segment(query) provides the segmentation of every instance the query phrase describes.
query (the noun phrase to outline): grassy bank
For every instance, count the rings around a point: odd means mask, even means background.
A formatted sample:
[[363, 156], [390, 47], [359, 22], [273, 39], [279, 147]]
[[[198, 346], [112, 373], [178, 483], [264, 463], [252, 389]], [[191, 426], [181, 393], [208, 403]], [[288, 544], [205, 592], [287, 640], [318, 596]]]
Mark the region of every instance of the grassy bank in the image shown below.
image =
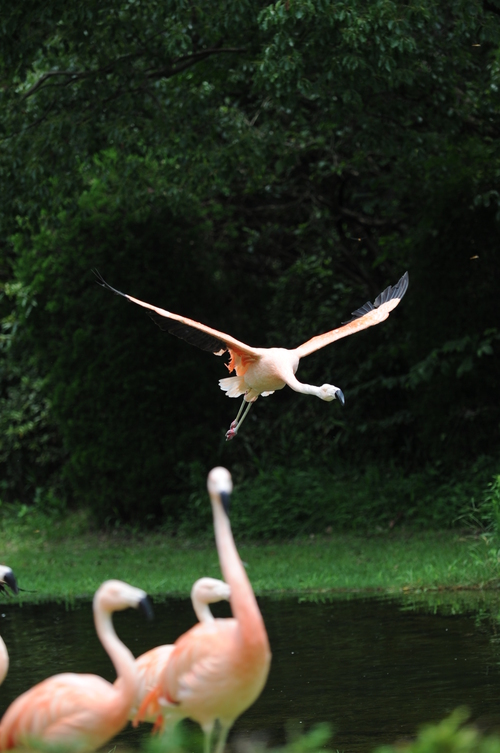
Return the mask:
[[[500, 548], [491, 536], [463, 534], [454, 531], [415, 533], [400, 531], [374, 535], [334, 534], [313, 535], [284, 542], [240, 543], [239, 550], [255, 590], [259, 594], [287, 592], [372, 590], [391, 593], [446, 588], [500, 588]], [[102, 580], [113, 577], [126, 580], [145, 589], [152, 595], [188, 595], [193, 581], [202, 576], [221, 577], [217, 555], [212, 537], [201, 540], [119, 531], [104, 533], [89, 531], [83, 515], [73, 515], [57, 520], [39, 515], [22, 518], [5, 516], [0, 519], [0, 561], [7, 563], [14, 569], [23, 588], [22, 601], [65, 600], [91, 596]]]

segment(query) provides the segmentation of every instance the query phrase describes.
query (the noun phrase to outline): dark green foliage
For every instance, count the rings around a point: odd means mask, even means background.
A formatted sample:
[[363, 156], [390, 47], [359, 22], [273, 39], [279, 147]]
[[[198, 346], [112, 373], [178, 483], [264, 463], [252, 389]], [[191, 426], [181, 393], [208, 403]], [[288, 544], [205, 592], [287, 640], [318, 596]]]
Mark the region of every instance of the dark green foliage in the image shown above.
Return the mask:
[[[13, 312], [0, 321], [0, 346], [1, 382], [0, 403], [0, 504], [2, 498], [15, 499], [25, 504], [35, 501], [42, 510], [55, 508], [60, 510], [65, 498], [65, 491], [61, 483], [60, 470], [65, 458], [56, 424], [54, 420], [35, 358], [30, 354], [27, 358], [23, 350], [23, 338], [19, 330], [19, 315]], [[16, 296], [19, 303], [19, 313], [29, 305], [21, 285], [5, 285], [1, 298], [2, 303]]]
[[[407, 528], [414, 530], [438, 530], [455, 527], [493, 532], [497, 527], [500, 506], [497, 480], [492, 483], [487, 482], [496, 467], [496, 462], [483, 456], [474, 464], [458, 472], [450, 479], [439, 466], [431, 466], [408, 475], [399, 467], [366, 465], [359, 469], [335, 467], [292, 468], [288, 465], [263, 468], [254, 478], [237, 479], [231, 505], [231, 526], [237, 540], [246, 539], [257, 540], [346, 531], [372, 534]], [[193, 491], [179, 512], [179, 520], [166, 528], [182, 535], [196, 536], [205, 531], [211, 538], [213, 528], [211, 512], [206, 503], [206, 479], [200, 466], [195, 464], [189, 469], [188, 484]]]
[[[496, 735], [485, 735], [472, 725], [465, 725], [469, 715], [466, 708], [458, 708], [449, 717], [436, 724], [428, 724], [422, 727], [414, 741], [404, 745], [403, 749], [409, 753], [473, 753], [495, 753], [500, 747], [500, 738]], [[376, 753], [388, 753], [401, 750], [401, 746], [396, 743], [392, 745], [386, 745], [378, 748]]]
[[[486, 734], [476, 727], [466, 723], [469, 716], [468, 710], [464, 707], [457, 709], [442, 721], [425, 724], [411, 741], [399, 741], [376, 748], [374, 753], [456, 753], [497, 753], [500, 749], [500, 739], [497, 733]], [[313, 753], [326, 750], [326, 753], [335, 748], [335, 736], [327, 723], [314, 727], [304, 735], [290, 734], [287, 746], [271, 749], [271, 753]], [[161, 748], [157, 738], [147, 745], [146, 750], [155, 753], [162, 751], [169, 753], [182, 753], [182, 751], [193, 749], [193, 739], [176, 730], [163, 738]], [[294, 725], [290, 723], [290, 733], [294, 729]], [[260, 747], [256, 745], [254, 749], [258, 751]], [[253, 749], [250, 742], [249, 751]], [[330, 744], [330, 750], [325, 747]]]
[[[218, 415], [224, 395], [215, 393], [219, 399], [210, 412], [209, 392], [216, 384], [216, 364], [204, 353], [206, 379], [198, 379], [198, 352], [161, 332], [141, 309], [99, 287], [90, 270], [96, 266], [117, 286], [147, 300], [154, 298], [153, 278], [174, 309], [182, 308], [182, 302], [191, 301], [189, 315], [200, 316], [205, 303], [215, 297], [214, 313], [224, 301], [223, 280], [218, 281], [206, 254], [200, 259], [195, 244], [211, 242], [201, 219], [193, 216], [191, 225], [174, 220], [167, 212], [150, 212], [147, 223], [125, 214], [120, 206], [113, 208], [94, 197], [83, 196], [77, 216], [61, 215], [56, 231], [44, 227], [34, 239], [33, 251], [22, 249], [23, 239], [18, 235], [19, 275], [31, 279], [30, 292], [35, 305], [23, 323], [36, 337], [29, 341], [47, 377], [46, 389], [51, 396], [52, 413], [58, 423], [68, 456], [63, 472], [71, 489], [103, 519], [157, 520], [183, 502], [184, 481], [177, 473], [180, 458], [184, 463], [195, 462], [199, 447], [209, 447], [208, 456], [215, 453]], [[147, 258], [153, 253], [158, 259], [152, 276]], [[198, 408], [190, 414], [186, 397]]]
[[[265, 748], [274, 753], [333, 753], [330, 749], [326, 747], [332, 735], [331, 728], [328, 723], [317, 724], [304, 735], [301, 730], [297, 730], [297, 723], [293, 721], [288, 724], [287, 736], [288, 740], [285, 746], [277, 748]], [[203, 740], [200, 732], [187, 726], [170, 726], [162, 736], [152, 736], [147, 742], [143, 749], [149, 753], [184, 753], [188, 751], [201, 750], [203, 746]], [[249, 750], [261, 751], [263, 747], [261, 742], [253, 743], [249, 741]]]
[[[266, 488], [292, 485], [285, 469], [293, 468], [298, 488], [315, 474], [318, 496], [330, 510], [332, 468], [339, 462], [349, 478], [370, 478], [371, 467], [398, 468], [401, 479], [436, 466], [452, 486], [455, 469], [471, 467], [478, 456], [498, 453], [499, 332], [496, 287], [500, 275], [498, 174], [500, 119], [500, 5], [475, 1], [432, 2], [282, 0], [269, 4], [215, 2], [208, 4], [117, 0], [39, 4], [23, 0], [6, 12], [0, 34], [0, 271], [15, 295], [1, 302], [4, 322], [17, 322], [0, 356], [3, 493], [10, 500], [57, 494], [92, 505], [99, 519], [179, 523], [187, 495], [195, 495], [210, 465], [219, 461]], [[256, 403], [239, 438], [226, 446], [222, 437], [238, 407], [218, 390], [217, 380], [225, 375], [223, 362], [158, 331], [145, 314], [94, 285], [90, 269], [97, 266], [109, 284], [137, 297], [220, 328], [255, 346], [295, 345], [348, 319], [350, 312], [410, 271], [410, 291], [388, 322], [304, 359], [297, 377], [312, 383], [334, 382], [346, 393], [346, 408], [285, 391]], [[278, 519], [290, 521], [289, 533], [307, 528], [308, 510], [293, 487], [277, 503], [273, 534], [286, 533]], [[397, 503], [385, 505], [375, 489], [365, 497], [363, 515], [384, 525], [400, 512]], [[429, 518], [405, 494], [407, 520], [451, 524], [459, 508], [452, 504], [447, 517], [432, 500]], [[351, 524], [346, 496], [334, 525]]]

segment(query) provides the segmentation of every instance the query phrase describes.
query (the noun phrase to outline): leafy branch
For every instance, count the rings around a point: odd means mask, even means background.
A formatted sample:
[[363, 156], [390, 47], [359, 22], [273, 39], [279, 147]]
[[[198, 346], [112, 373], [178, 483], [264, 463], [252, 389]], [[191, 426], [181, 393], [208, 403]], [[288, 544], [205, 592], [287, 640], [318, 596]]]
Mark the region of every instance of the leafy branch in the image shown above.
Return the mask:
[[[246, 48], [236, 47], [213, 47], [176, 58], [167, 66], [156, 70], [147, 70], [143, 72], [147, 79], [169, 78], [182, 72], [199, 62], [217, 54], [240, 53], [246, 52]], [[21, 98], [26, 100], [42, 88], [46, 82], [55, 77], [64, 77], [66, 80], [56, 86], [64, 87], [81, 80], [112, 72], [118, 62], [114, 62], [95, 70], [84, 71], [58, 70], [46, 71]], [[123, 61], [122, 57], [119, 62]]]

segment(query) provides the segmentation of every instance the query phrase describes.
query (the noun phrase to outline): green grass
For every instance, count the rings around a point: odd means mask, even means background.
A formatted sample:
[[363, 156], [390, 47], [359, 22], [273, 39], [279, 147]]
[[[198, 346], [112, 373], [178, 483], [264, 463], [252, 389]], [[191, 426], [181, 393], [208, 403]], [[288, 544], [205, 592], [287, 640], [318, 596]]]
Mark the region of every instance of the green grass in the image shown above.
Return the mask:
[[[370, 536], [350, 534], [313, 535], [285, 542], [237, 543], [256, 594], [348, 592], [368, 591], [394, 594], [438, 589], [496, 589], [500, 587], [500, 550], [493, 537], [485, 535], [467, 535], [452, 531], [415, 533], [393, 531]], [[221, 577], [217, 554], [212, 537], [201, 540], [173, 537], [156, 533], [131, 533], [121, 530], [106, 533], [91, 531], [83, 514], [74, 514], [58, 519], [32, 513], [22, 518], [4, 514], [0, 521], [1, 561], [13, 567], [22, 588], [27, 589], [21, 596], [23, 601], [59, 600], [70, 601], [82, 597], [90, 597], [101, 582], [109, 578], [120, 578], [143, 588], [156, 597], [188, 594], [194, 580], [202, 576]]]

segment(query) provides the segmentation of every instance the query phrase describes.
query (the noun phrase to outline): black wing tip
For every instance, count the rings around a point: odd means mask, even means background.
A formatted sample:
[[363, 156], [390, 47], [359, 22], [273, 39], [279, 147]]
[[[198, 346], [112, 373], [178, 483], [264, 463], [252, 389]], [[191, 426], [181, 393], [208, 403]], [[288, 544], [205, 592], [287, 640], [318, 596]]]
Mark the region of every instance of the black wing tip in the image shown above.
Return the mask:
[[394, 286], [389, 286], [378, 295], [373, 305], [376, 308], [390, 300], [397, 299], [401, 300], [407, 290], [409, 282], [409, 276], [407, 270]]
[[409, 284], [409, 274], [407, 270], [402, 276], [397, 284], [397, 287], [401, 287], [400, 291], [399, 292], [399, 297], [402, 298], [406, 292], [408, 288]]
[[409, 274], [407, 270], [394, 286], [389, 285], [386, 289], [379, 294], [373, 303], [369, 302], [366, 303], [351, 314], [351, 319], [345, 323], [350, 323], [356, 319], [360, 318], [374, 309], [390, 300], [397, 299], [401, 300], [408, 289], [409, 281]]
[[147, 311], [150, 317], [161, 330], [169, 333], [202, 350], [216, 354], [221, 351], [226, 352], [228, 347], [224, 341], [196, 328], [181, 322], [162, 316], [156, 312], [152, 311]]
[[114, 288], [106, 282], [100, 273], [96, 268], [92, 268], [91, 272], [92, 271], [96, 278], [96, 282], [103, 287], [109, 290], [115, 294], [120, 296], [127, 297], [126, 294], [123, 293]]
[[100, 273], [97, 268], [92, 268], [91, 270], [94, 275], [97, 279], [96, 278], [97, 283], [105, 287], [109, 287]]
[[402, 276], [398, 282], [393, 287], [389, 286], [381, 295], [387, 292], [389, 294], [386, 298], [386, 300], [389, 300], [397, 298], [402, 299], [408, 288], [409, 282], [409, 275], [407, 270]]

